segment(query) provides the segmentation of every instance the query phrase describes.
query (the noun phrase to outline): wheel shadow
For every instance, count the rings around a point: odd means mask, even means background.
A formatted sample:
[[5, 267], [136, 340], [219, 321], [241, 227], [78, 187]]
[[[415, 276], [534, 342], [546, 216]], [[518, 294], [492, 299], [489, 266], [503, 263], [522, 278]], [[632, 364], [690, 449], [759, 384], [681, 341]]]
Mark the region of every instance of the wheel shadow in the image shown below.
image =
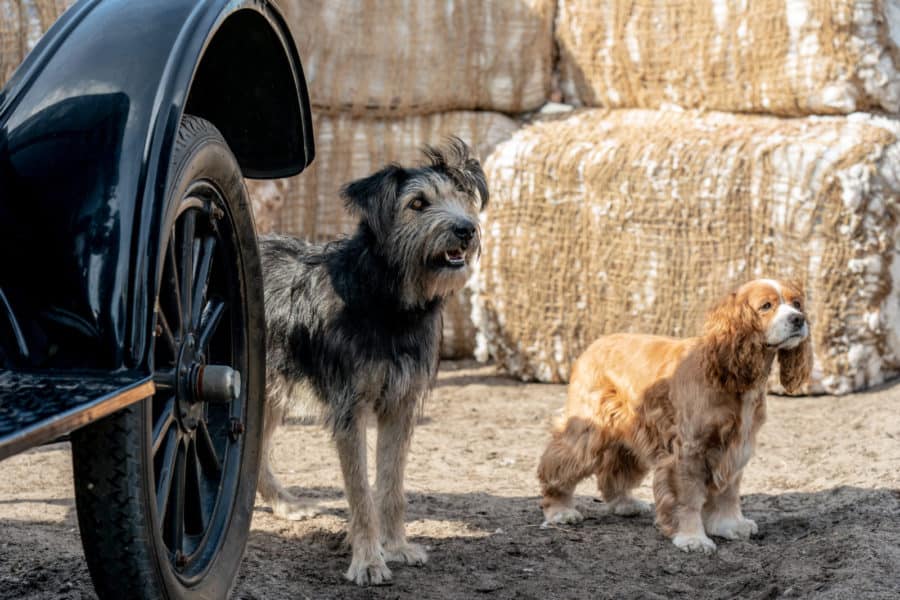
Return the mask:
[[[893, 489], [865, 489], [843, 486], [813, 493], [753, 494], [743, 497], [744, 513], [759, 524], [759, 535], [747, 541], [716, 540], [719, 551], [709, 556], [682, 553], [656, 530], [651, 514], [628, 519], [607, 514], [604, 504], [584, 495], [577, 498], [586, 520], [578, 526], [542, 528], [537, 497], [503, 497], [482, 493], [410, 493], [407, 518], [410, 541], [429, 547], [429, 562], [423, 566], [391, 565], [394, 576], [391, 585], [362, 589], [342, 579], [351, 557], [344, 533], [348, 513], [339, 488], [333, 486], [291, 490], [303, 497], [312, 497], [325, 504], [321, 515], [294, 523], [275, 519], [264, 505], [258, 503], [244, 561], [232, 598], [267, 600], [302, 598], [349, 599], [366, 598], [467, 600], [482, 597], [505, 599], [670, 598], [817, 598], [894, 599], [900, 586], [900, 491]], [[4, 498], [0, 500], [0, 598], [94, 598], [77, 531], [71, 520], [53, 521], [3, 518], [6, 508], [35, 499]]]

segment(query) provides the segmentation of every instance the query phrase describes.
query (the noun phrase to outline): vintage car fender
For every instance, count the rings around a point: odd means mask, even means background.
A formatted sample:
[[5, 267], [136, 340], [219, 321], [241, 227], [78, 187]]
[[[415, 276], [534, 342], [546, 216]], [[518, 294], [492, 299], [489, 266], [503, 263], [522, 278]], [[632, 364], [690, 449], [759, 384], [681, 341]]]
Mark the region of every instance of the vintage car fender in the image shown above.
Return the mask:
[[45, 35], [0, 93], [0, 342], [0, 369], [151, 373], [153, 310], [162, 263], [160, 250], [165, 234], [168, 167], [180, 118], [187, 112], [209, 120], [222, 132], [246, 177], [273, 178], [298, 174], [314, 159], [314, 148], [308, 96], [300, 60], [286, 24], [276, 7], [268, 0], [78, 0]]

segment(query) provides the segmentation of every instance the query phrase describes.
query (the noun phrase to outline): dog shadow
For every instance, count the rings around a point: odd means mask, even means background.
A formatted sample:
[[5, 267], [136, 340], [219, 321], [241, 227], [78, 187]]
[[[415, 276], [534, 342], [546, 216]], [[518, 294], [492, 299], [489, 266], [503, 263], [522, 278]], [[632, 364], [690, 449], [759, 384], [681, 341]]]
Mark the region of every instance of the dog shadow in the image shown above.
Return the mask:
[[[757, 521], [760, 533], [749, 540], [715, 540], [719, 550], [710, 556], [682, 552], [656, 530], [651, 513], [627, 519], [609, 514], [602, 502], [586, 495], [577, 498], [586, 520], [579, 525], [542, 527], [538, 497], [503, 497], [486, 494], [410, 493], [407, 517], [409, 540], [429, 548], [429, 563], [420, 567], [390, 564], [395, 577], [389, 586], [359, 589], [341, 578], [351, 559], [344, 533], [347, 508], [327, 508], [319, 515], [286, 528], [262, 523], [254, 529], [236, 590], [236, 599], [295, 598], [298, 591], [310, 598], [438, 598], [458, 600], [487, 596], [494, 598], [773, 598], [777, 596], [887, 598], [900, 586], [900, 576], [894, 568], [900, 555], [900, 491], [839, 487], [815, 493], [751, 494], [742, 498], [746, 516]], [[339, 500], [342, 494], [336, 488], [293, 489], [300, 496]], [[272, 572], [282, 573], [285, 579], [273, 582]]]
[[[409, 540], [429, 548], [429, 562], [421, 567], [391, 564], [394, 578], [387, 586], [360, 588], [342, 579], [351, 558], [344, 534], [348, 513], [339, 487], [295, 488], [293, 492], [330, 505], [314, 518], [293, 522], [274, 519], [263, 504], [257, 506], [244, 560], [232, 598], [244, 600], [276, 600], [292, 598], [362, 599], [366, 598], [466, 600], [481, 597], [508, 599], [653, 598], [734, 598], [817, 597], [892, 598], [900, 585], [900, 544], [900, 491], [893, 488], [867, 489], [843, 486], [814, 493], [750, 494], [743, 498], [744, 513], [759, 524], [759, 534], [748, 540], [715, 540], [719, 549], [712, 555], [685, 554], [655, 529], [652, 515], [624, 518], [608, 514], [603, 505], [587, 495], [576, 498], [586, 520], [578, 526], [542, 528], [538, 497], [505, 497], [482, 493], [410, 493], [407, 517]], [[73, 514], [61, 521], [0, 519], [0, 598], [94, 598]], [[0, 506], [39, 502], [33, 499], [4, 498]], [[61, 504], [59, 499], [47, 499], [48, 504]]]

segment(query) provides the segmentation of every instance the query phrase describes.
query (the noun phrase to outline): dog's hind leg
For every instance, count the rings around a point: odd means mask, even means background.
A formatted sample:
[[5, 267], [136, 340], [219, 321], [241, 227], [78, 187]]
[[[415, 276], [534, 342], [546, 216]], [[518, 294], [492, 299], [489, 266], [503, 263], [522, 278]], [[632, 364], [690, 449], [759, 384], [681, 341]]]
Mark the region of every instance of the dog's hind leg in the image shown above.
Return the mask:
[[272, 468], [273, 440], [276, 431], [283, 420], [287, 405], [279, 395], [268, 392], [267, 396], [262, 439], [261, 459], [258, 488], [259, 493], [263, 500], [270, 505], [275, 516], [281, 518], [291, 520], [298, 520], [316, 515], [318, 509], [314, 503], [297, 498], [281, 485]]
[[582, 521], [584, 517], [574, 507], [573, 493], [577, 484], [595, 471], [602, 447], [602, 435], [589, 419], [574, 417], [567, 420], [562, 428], [553, 432], [552, 437], [541, 459], [538, 469], [538, 477], [541, 484], [542, 499], [541, 504], [545, 518], [545, 523], [561, 523], [570, 524]]
[[649, 504], [632, 497], [631, 491], [640, 484], [646, 474], [647, 470], [630, 449], [621, 444], [613, 444], [605, 450], [596, 473], [598, 487], [612, 514], [623, 516], [634, 516], [651, 511]]
[[378, 423], [376, 495], [380, 518], [381, 537], [387, 561], [395, 561], [418, 565], [424, 564], [427, 560], [426, 550], [420, 545], [407, 542], [404, 522], [406, 503], [403, 481], [406, 463], [413, 431], [417, 400], [413, 397], [402, 403], [391, 413], [379, 416]]
[[357, 413], [347, 426], [340, 429], [335, 433], [335, 440], [340, 460], [347, 500], [349, 505], [350, 517], [348, 528], [348, 536], [352, 549], [352, 560], [345, 577], [359, 585], [380, 584], [390, 580], [392, 575], [385, 562], [384, 551], [379, 539], [379, 524], [367, 475], [365, 418]]

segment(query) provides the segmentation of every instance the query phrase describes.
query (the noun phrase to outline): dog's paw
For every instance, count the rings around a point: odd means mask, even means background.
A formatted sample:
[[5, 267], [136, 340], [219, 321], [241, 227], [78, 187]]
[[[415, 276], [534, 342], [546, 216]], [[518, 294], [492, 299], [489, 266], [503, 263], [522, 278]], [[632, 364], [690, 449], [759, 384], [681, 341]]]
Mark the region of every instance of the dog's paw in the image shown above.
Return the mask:
[[716, 544], [708, 537], [702, 533], [693, 535], [681, 534], [676, 534], [672, 539], [675, 546], [686, 552], [701, 552], [705, 554], [712, 554], [716, 549]]
[[613, 501], [609, 505], [610, 512], [615, 515], [629, 517], [645, 514], [652, 512], [651, 505], [638, 499], [629, 497]]
[[387, 566], [383, 557], [379, 552], [373, 556], [368, 558], [354, 558], [350, 566], [345, 575], [346, 579], [361, 586], [370, 585], [381, 585], [390, 581], [392, 577], [392, 573]]
[[583, 515], [576, 509], [569, 507], [564, 507], [556, 510], [548, 510], [545, 514], [545, 520], [542, 526], [546, 526], [556, 524], [571, 525], [581, 523], [584, 519]]
[[384, 549], [386, 562], [400, 562], [416, 566], [425, 564], [428, 559], [427, 553], [424, 547], [418, 544], [404, 542], [400, 544], [385, 544]]
[[278, 518], [286, 520], [297, 521], [302, 520], [316, 516], [319, 512], [319, 507], [314, 503], [298, 500], [294, 501], [278, 501], [272, 504], [273, 515]]
[[711, 523], [707, 528], [707, 532], [711, 535], [732, 540], [736, 540], [740, 539], [745, 540], [758, 532], [758, 525], [752, 520], [741, 517], [737, 519], [730, 518]]

